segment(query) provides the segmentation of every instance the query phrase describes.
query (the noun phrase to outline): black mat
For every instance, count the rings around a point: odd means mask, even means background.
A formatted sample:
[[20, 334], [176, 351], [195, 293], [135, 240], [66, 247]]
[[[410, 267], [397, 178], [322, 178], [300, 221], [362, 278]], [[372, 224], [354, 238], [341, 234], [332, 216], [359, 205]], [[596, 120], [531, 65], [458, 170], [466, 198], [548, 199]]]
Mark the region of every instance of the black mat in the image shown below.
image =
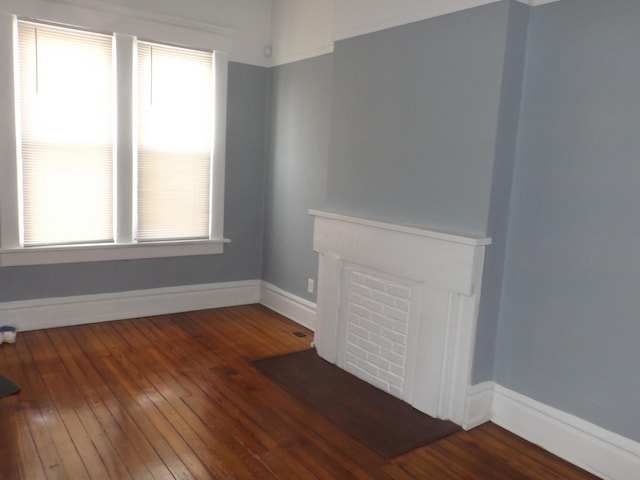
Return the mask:
[[313, 349], [252, 362], [259, 371], [291, 395], [324, 417], [343, 431], [386, 458], [392, 458], [445, 437], [460, 430], [458, 426], [450, 422], [433, 418], [415, 409], [408, 404], [361, 380], [332, 364], [320, 358]]
[[6, 378], [0, 374], [0, 398], [18, 393], [20, 392], [20, 388]]

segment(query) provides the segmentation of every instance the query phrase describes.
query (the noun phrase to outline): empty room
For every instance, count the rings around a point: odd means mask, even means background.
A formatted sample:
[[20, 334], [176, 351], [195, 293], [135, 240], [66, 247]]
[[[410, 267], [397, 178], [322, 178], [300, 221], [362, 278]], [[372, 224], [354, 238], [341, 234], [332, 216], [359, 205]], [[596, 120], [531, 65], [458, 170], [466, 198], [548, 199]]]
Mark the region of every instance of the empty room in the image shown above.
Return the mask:
[[640, 294], [640, 215], [640, 4], [633, 0], [0, 0], [0, 469], [0, 478], [156, 478], [605, 479], [640, 479]]

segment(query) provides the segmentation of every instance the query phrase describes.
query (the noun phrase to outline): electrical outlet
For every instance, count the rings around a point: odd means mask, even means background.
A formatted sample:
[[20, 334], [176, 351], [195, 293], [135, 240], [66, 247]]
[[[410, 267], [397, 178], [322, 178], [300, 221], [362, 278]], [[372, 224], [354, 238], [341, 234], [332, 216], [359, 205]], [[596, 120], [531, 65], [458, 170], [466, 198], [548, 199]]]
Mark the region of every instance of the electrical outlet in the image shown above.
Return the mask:
[[308, 281], [307, 289], [308, 293], [314, 293], [315, 282], [313, 278], [309, 278]]

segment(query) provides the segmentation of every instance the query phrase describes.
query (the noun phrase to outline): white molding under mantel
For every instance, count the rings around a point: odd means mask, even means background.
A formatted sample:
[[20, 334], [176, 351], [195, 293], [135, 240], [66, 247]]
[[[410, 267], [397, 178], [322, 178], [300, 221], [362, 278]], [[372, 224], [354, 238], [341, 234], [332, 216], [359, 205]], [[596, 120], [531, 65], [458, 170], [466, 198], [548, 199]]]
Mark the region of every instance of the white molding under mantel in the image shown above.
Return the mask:
[[313, 209], [308, 212], [313, 216], [341, 221], [400, 233], [414, 235], [421, 237], [430, 238], [477, 247], [478, 246], [485, 246], [491, 244], [491, 239], [486, 237], [472, 236], [427, 229], [421, 227], [406, 225], [394, 224], [336, 213], [322, 210], [317, 210]]

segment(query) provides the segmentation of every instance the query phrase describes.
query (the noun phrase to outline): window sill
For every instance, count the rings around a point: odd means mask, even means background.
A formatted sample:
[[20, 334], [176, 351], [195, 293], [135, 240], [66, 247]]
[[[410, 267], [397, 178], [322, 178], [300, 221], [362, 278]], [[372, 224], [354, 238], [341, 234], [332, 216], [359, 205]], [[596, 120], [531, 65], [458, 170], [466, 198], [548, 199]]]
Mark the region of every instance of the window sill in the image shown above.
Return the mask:
[[223, 253], [223, 245], [231, 241], [227, 239], [216, 239], [214, 240], [204, 240], [144, 243], [126, 244], [107, 244], [20, 248], [14, 249], [0, 249], [0, 266], [16, 266], [70, 263], [140, 259], [166, 257], [187, 256], [219, 254]]

